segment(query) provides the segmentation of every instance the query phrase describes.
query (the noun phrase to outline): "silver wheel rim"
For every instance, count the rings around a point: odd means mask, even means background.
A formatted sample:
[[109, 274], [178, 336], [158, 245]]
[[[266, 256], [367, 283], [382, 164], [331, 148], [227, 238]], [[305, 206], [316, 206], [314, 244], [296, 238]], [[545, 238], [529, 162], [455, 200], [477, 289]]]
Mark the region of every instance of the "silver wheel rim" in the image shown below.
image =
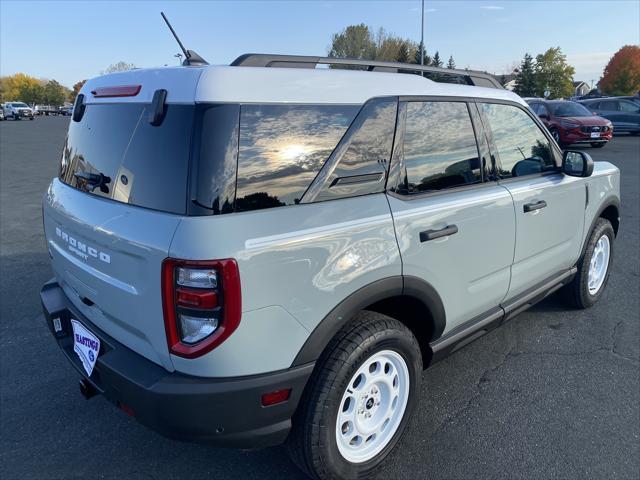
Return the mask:
[[554, 130], [552, 134], [557, 143], [559, 143], [560, 139], [559, 132], [558, 132]]
[[336, 439], [339, 452], [348, 461], [354, 463], [366, 462], [380, 453], [389, 443], [398, 429], [404, 415], [408, 401], [410, 382], [409, 371], [405, 361], [399, 353], [389, 350], [385, 350], [376, 353], [367, 359], [351, 378], [340, 402], [336, 423]]
[[591, 295], [595, 295], [599, 291], [603, 284], [607, 273], [610, 256], [610, 241], [608, 235], [603, 235], [598, 240], [592, 254], [589, 266], [588, 285], [588, 290]]

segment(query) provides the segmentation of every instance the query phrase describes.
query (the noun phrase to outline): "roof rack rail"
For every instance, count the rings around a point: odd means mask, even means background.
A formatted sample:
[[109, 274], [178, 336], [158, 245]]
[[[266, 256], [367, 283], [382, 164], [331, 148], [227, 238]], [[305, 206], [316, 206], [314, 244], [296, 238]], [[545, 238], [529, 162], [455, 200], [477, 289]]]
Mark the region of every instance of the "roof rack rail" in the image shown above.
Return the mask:
[[496, 78], [487, 73], [470, 70], [451, 69], [396, 62], [377, 61], [358, 59], [311, 56], [268, 54], [256, 54], [250, 53], [241, 55], [229, 65], [234, 66], [263, 67], [298, 68], [315, 68], [319, 65], [332, 65], [359, 66], [368, 71], [399, 73], [420, 74], [425, 77], [438, 82], [463, 84], [502, 89], [503, 87]]

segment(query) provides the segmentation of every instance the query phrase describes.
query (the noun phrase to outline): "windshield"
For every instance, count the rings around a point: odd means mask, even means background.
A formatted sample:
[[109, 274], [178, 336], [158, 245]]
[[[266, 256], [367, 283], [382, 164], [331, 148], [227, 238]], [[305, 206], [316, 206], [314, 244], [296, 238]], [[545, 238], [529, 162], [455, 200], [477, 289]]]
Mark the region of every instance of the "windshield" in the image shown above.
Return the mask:
[[553, 112], [554, 116], [559, 117], [577, 117], [594, 116], [590, 111], [580, 104], [572, 102], [559, 102], [553, 103], [553, 102], [549, 104]]
[[18, 102], [10, 104], [14, 107], [28, 108], [28, 107], [25, 103]]

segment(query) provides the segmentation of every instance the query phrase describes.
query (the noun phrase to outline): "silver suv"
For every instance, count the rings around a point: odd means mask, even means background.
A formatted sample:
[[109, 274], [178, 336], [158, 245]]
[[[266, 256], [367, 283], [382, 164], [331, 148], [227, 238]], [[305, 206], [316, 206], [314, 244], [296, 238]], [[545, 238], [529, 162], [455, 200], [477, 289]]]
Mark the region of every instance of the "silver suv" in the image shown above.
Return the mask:
[[558, 289], [579, 309], [593, 305], [605, 290], [619, 221], [619, 170], [607, 162], [594, 163], [586, 152], [561, 150], [521, 97], [496, 86], [495, 80], [481, 74], [380, 63], [367, 64], [367, 71], [312, 68], [331, 59], [245, 55], [228, 67], [196, 66], [129, 71], [88, 80], [77, 98], [59, 169], [44, 198], [44, 228], [55, 277], [42, 288], [41, 298], [50, 332], [81, 378], [81, 390], [87, 398], [99, 393], [147, 426], [169, 437], [241, 448], [256, 448], [285, 443], [298, 466], [316, 478], [362, 478], [373, 472], [396, 445], [418, 403], [422, 370]]

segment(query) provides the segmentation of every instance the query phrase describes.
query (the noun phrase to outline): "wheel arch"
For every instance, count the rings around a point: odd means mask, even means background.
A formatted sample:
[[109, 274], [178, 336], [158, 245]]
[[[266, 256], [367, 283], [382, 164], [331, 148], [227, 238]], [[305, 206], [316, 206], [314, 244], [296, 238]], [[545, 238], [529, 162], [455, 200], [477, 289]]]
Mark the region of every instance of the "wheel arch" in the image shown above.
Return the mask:
[[429, 343], [441, 336], [446, 324], [444, 305], [435, 289], [428, 283], [416, 277], [406, 276], [395, 276], [379, 280], [359, 289], [340, 302], [313, 330], [293, 361], [292, 367], [316, 361], [334, 336], [360, 311], [369, 310], [384, 314], [405, 324], [417, 338], [421, 348], [424, 367], [428, 366], [432, 355]]
[[598, 220], [604, 218], [610, 221], [614, 230], [615, 237], [617, 236], [620, 223], [620, 202], [618, 198], [612, 197], [605, 201], [599, 208], [594, 216], [583, 240], [579, 259], [583, 258], [588, 244], [588, 240], [592, 233]]

